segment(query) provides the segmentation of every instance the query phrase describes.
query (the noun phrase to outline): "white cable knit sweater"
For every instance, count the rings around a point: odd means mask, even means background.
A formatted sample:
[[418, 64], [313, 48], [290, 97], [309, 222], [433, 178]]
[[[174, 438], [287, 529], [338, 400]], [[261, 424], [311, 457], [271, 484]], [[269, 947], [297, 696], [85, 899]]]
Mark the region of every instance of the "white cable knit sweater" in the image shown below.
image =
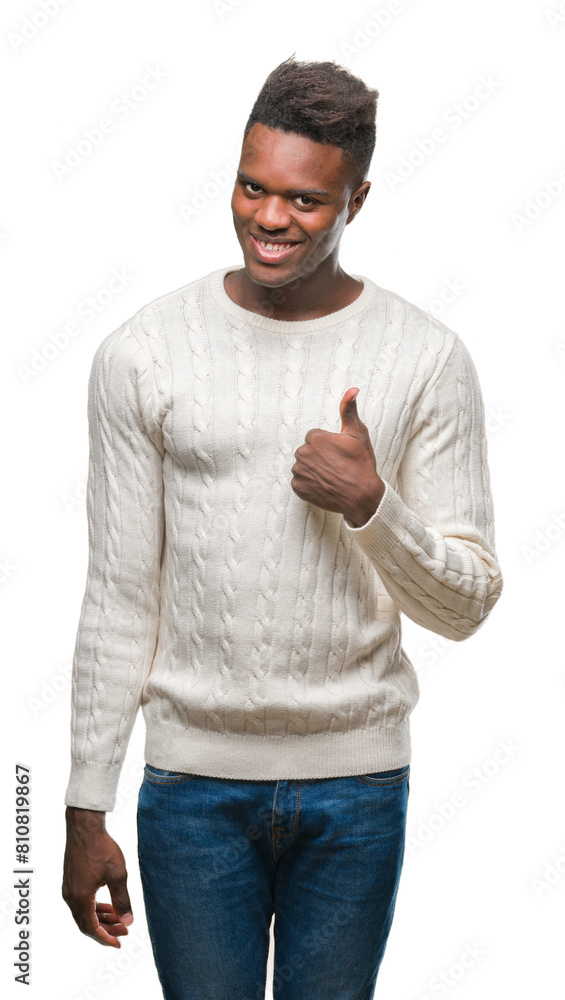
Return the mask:
[[[502, 578], [496, 555], [483, 402], [475, 367], [459, 335], [414, 305], [358, 274], [364, 290], [350, 306], [312, 321], [271, 320], [236, 305], [225, 292], [224, 276], [242, 265], [232, 264], [150, 302], [100, 343], [94, 357], [88, 391], [90, 460], [87, 490], [89, 565], [73, 660], [70, 776], [65, 804], [111, 812], [132, 728], [140, 706], [146, 723], [145, 760], [160, 768], [232, 779], [311, 779], [367, 773], [399, 767], [411, 761], [409, 716], [420, 696], [417, 676], [401, 644], [400, 612], [430, 630], [455, 641], [470, 637], [484, 622], [502, 591]], [[311, 427], [340, 432], [339, 402], [350, 386], [358, 386], [357, 413], [368, 427], [385, 493], [371, 520], [356, 529], [344, 516], [302, 501], [289, 486], [296, 452]]]

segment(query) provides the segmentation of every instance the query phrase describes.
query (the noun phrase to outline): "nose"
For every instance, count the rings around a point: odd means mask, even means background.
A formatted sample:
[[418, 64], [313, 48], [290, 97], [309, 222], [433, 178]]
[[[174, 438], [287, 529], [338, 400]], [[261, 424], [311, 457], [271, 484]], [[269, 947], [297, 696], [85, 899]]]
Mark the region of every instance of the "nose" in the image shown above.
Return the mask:
[[290, 222], [290, 216], [285, 206], [285, 199], [275, 195], [263, 197], [255, 213], [255, 220], [256, 224], [270, 234], [287, 229]]

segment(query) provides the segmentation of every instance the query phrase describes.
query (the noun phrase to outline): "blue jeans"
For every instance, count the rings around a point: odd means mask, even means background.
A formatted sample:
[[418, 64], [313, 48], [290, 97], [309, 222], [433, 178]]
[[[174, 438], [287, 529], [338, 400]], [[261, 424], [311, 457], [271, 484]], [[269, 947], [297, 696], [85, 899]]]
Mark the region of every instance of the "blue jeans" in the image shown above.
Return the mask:
[[137, 806], [138, 855], [148, 928], [164, 1000], [264, 1000], [270, 923], [275, 914], [273, 1000], [371, 1000], [391, 927], [404, 853], [410, 765], [384, 772], [327, 779], [253, 781], [224, 779], [169, 771], [146, 765]]

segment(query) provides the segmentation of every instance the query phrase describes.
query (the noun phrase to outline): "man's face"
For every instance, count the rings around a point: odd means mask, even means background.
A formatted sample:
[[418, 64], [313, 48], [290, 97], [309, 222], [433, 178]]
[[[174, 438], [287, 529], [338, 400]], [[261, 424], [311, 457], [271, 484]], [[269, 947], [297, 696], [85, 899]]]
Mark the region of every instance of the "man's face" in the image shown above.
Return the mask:
[[[244, 255], [244, 266], [251, 280], [261, 285], [276, 287], [289, 284], [299, 278], [305, 279], [332, 266], [337, 259], [339, 242], [345, 226], [360, 209], [370, 185], [367, 181], [353, 192], [348, 167], [343, 163], [341, 148], [332, 145], [316, 143], [302, 136], [270, 129], [261, 124], [254, 124], [244, 142], [231, 203], [236, 233]], [[286, 248], [279, 252], [264, 250], [259, 241], [273, 244], [284, 243]]]

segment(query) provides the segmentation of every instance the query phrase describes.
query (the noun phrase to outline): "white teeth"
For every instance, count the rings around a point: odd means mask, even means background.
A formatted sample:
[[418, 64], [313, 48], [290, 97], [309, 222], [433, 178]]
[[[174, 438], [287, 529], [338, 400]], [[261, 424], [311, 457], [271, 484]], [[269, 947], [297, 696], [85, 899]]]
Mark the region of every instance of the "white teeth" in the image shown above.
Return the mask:
[[279, 251], [287, 248], [288, 244], [278, 244], [266, 243], [263, 241], [259, 241], [261, 246], [269, 251]]

